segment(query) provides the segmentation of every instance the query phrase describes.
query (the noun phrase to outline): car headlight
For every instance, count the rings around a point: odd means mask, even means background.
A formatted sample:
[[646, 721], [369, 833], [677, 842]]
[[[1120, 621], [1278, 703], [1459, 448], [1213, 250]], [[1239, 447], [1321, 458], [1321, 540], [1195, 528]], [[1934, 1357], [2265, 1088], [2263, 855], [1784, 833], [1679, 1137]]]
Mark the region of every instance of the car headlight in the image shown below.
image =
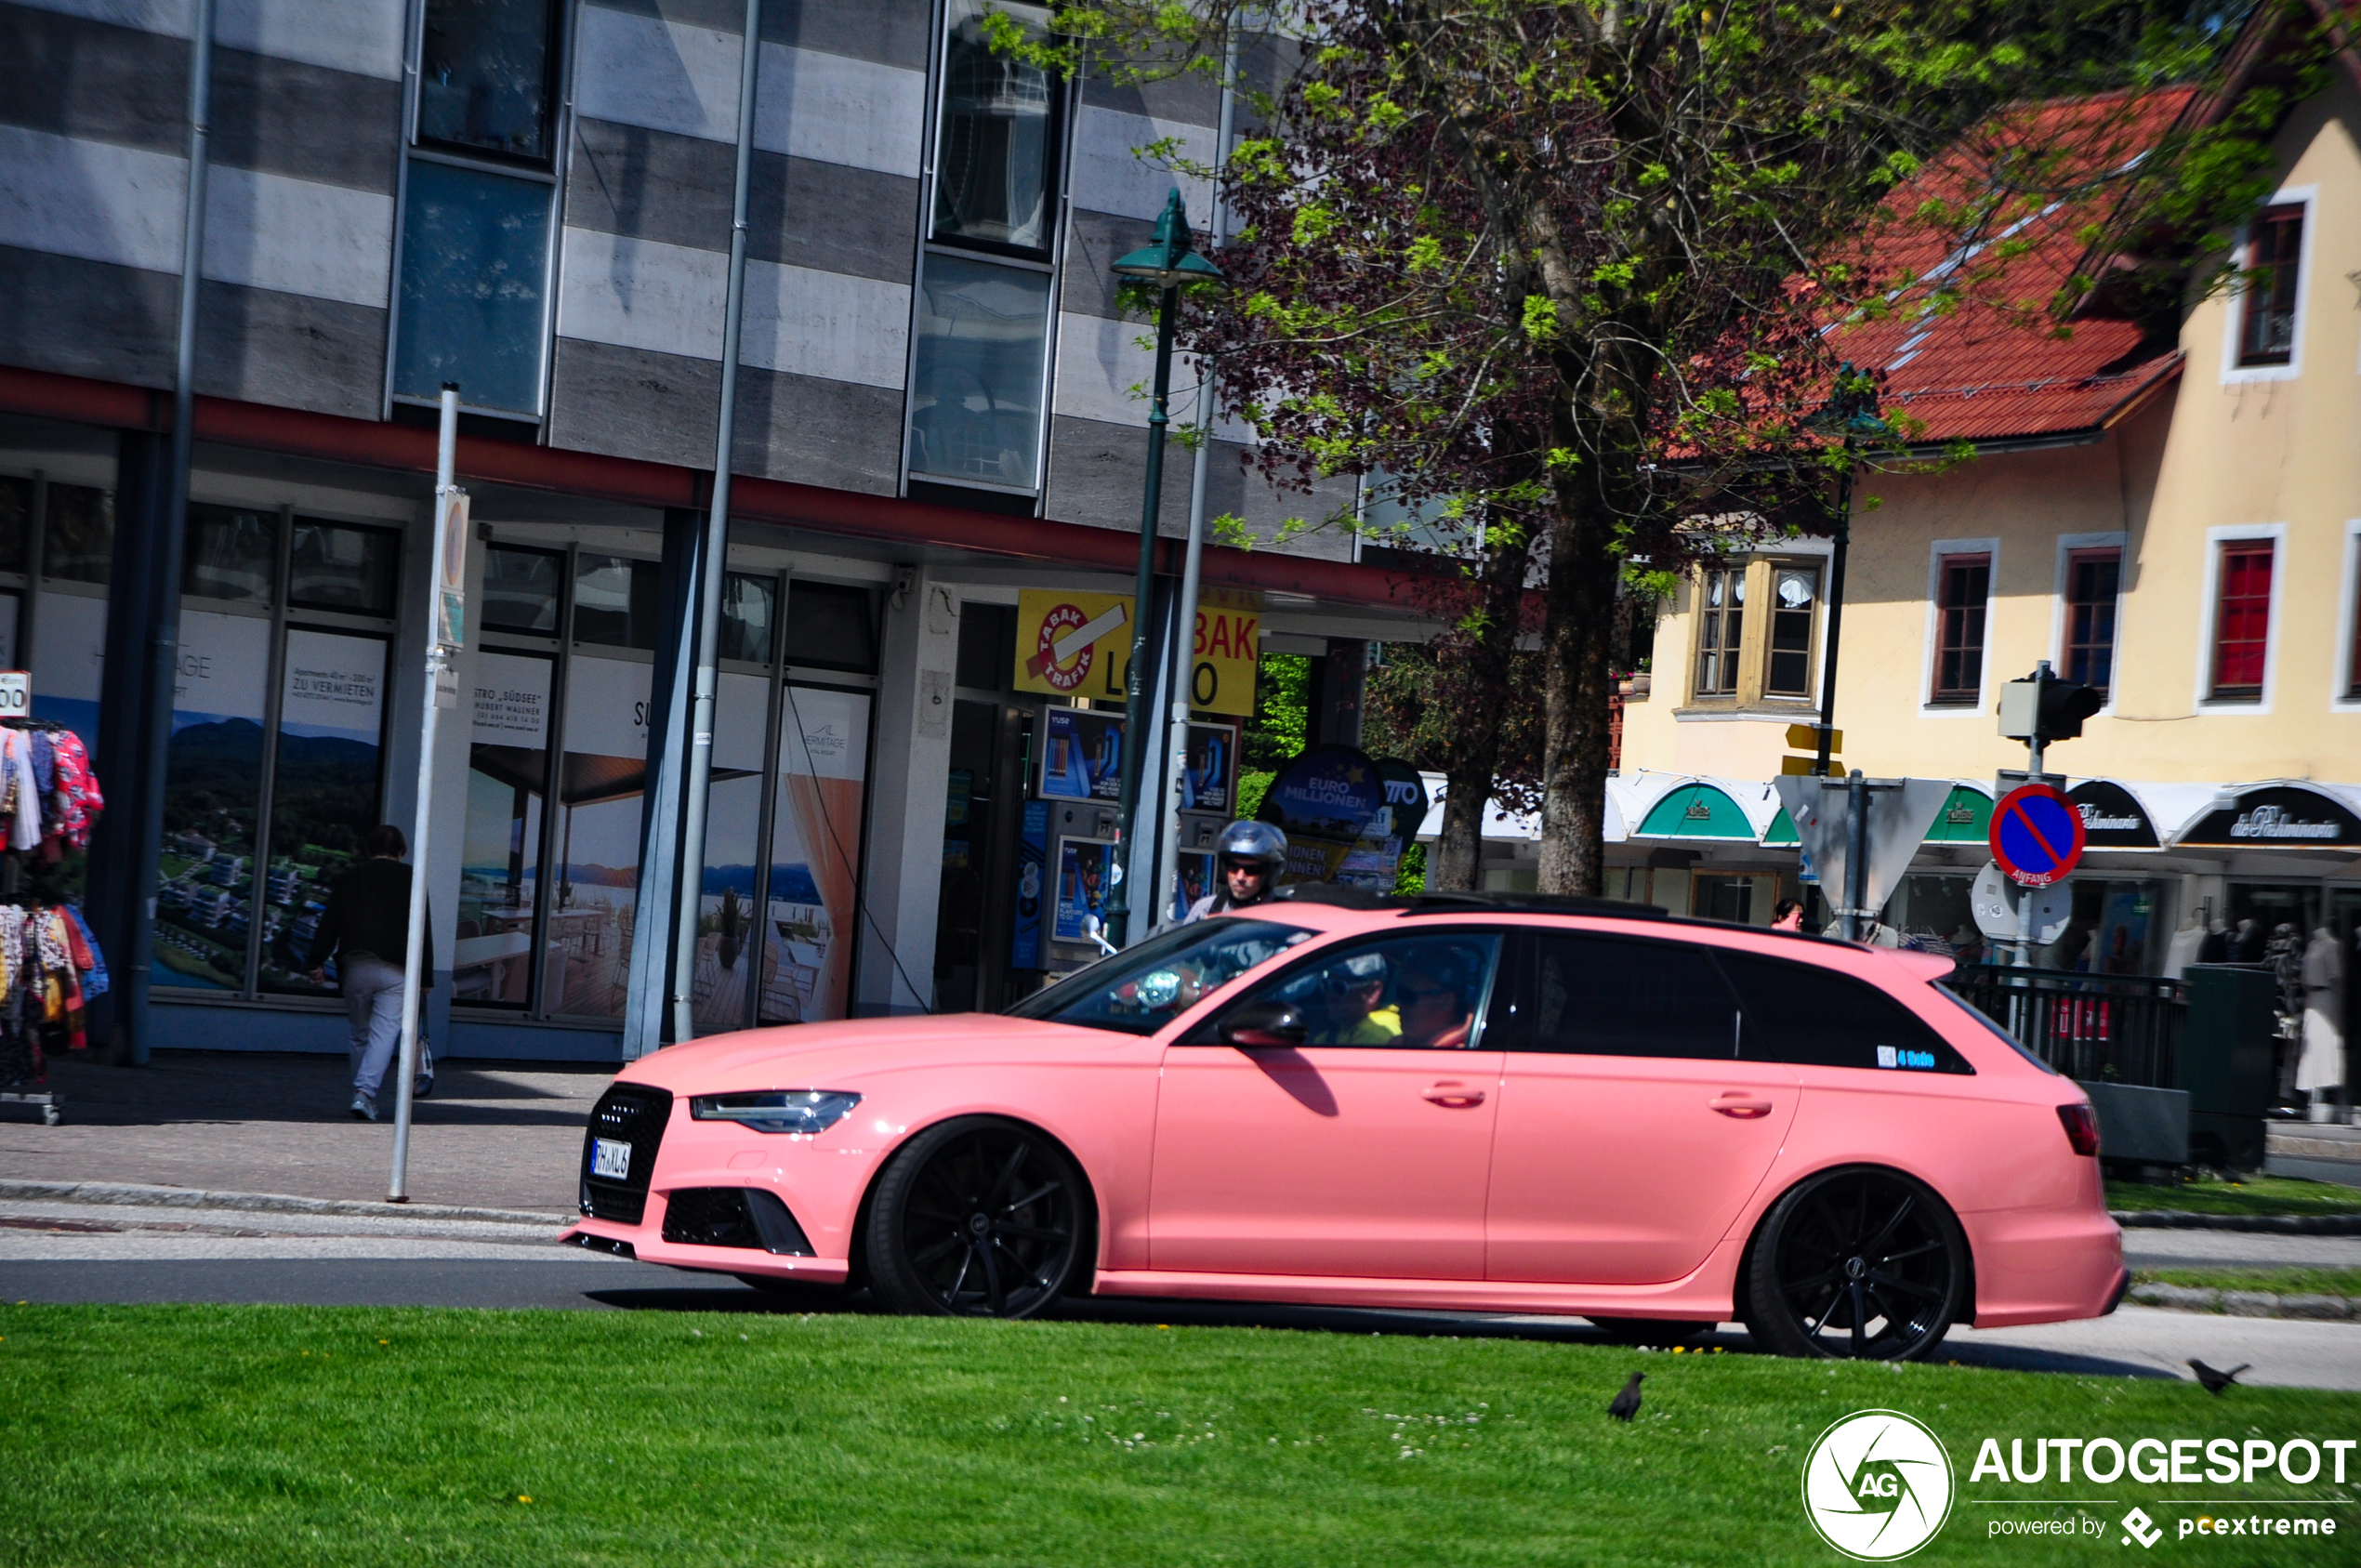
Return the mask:
[[861, 1095], [852, 1092], [803, 1090], [772, 1090], [692, 1097], [691, 1105], [692, 1120], [732, 1120], [757, 1131], [772, 1134], [817, 1134], [835, 1125], [860, 1104]]

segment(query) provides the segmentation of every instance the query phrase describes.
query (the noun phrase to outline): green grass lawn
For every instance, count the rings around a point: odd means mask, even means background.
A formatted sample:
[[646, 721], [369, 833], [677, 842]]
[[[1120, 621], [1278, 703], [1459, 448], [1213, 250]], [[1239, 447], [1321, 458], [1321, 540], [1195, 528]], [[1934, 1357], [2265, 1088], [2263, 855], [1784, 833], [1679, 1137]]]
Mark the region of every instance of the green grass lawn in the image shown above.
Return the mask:
[[2133, 1284], [2163, 1284], [2196, 1288], [2224, 1290], [2266, 1291], [2283, 1294], [2313, 1293], [2361, 1298], [2361, 1269], [2294, 1267], [2285, 1268], [2173, 1268], [2134, 1271]]
[[[2191, 1383], [1652, 1352], [1537, 1340], [1068, 1323], [996, 1324], [826, 1314], [653, 1314], [276, 1308], [0, 1307], [0, 1562], [33, 1564], [301, 1563], [1023, 1565], [1690, 1563], [1828, 1564], [1840, 1561], [1810, 1532], [1798, 1499], [1800, 1468], [1814, 1439], [1836, 1417], [1875, 1406], [1915, 1414], [1946, 1442], [1960, 1498], [1944, 1533], [1913, 1561], [2077, 1561], [2116, 1550], [2116, 1520], [2134, 1501], [2172, 1529], [2176, 1496], [2354, 1498], [2361, 1485], [2209, 1487], [2004, 1485], [1969, 1476], [1983, 1437], [2361, 1437], [2361, 1396], [2241, 1387], [2217, 1402]], [[2104, 1538], [1987, 1540], [1989, 1520], [2072, 1514], [2072, 1507], [1974, 1507], [1993, 1496], [2106, 1498]], [[2207, 1541], [2209, 1563], [2352, 1562], [2361, 1508], [2339, 1507], [2340, 1538]], [[1603, 1407], [1632, 1369], [1650, 1374], [1640, 1420], [1622, 1427]]]
[[2258, 1176], [2240, 1182], [2205, 1180], [2159, 1185], [2110, 1180], [2105, 1183], [2107, 1206], [2114, 1211], [2175, 1210], [2226, 1215], [2289, 1214], [2309, 1215], [2361, 1212], [2361, 1189], [2286, 1178]]

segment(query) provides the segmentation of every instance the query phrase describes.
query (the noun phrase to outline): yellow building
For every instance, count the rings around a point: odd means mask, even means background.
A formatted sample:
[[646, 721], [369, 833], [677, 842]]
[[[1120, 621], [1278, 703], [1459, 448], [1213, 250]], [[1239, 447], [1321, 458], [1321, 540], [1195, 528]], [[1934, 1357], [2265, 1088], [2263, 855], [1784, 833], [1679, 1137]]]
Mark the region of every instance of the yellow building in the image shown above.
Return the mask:
[[[2045, 764], [2069, 779], [2093, 847], [2077, 883], [2075, 949], [2051, 955], [2059, 967], [2175, 973], [2216, 926], [2259, 948], [2282, 923], [2305, 941], [2325, 922], [2336, 930], [2350, 970], [2361, 902], [2361, 59], [2345, 48], [2324, 90], [2296, 107], [2277, 135], [2278, 188], [2238, 238], [2248, 284], [2186, 307], [2176, 341], [2107, 314], [2104, 296], [2061, 342], [1973, 311], [1850, 333], [1845, 356], [1884, 375], [1883, 406], [1923, 423], [1925, 440], [1972, 439], [1979, 456], [1938, 474], [1864, 474], [1853, 523], [1834, 704], [1842, 766], [1872, 775], [1956, 779], [1961, 787], [1885, 916], [1895, 930], [1932, 944], [1960, 938], [1998, 773], [2026, 768], [2025, 747], [1998, 732], [1998, 688], [2047, 659], [2062, 676], [2105, 689], [2105, 706]], [[1613, 891], [1760, 922], [1798, 868], [1782, 823], [1763, 824], [1763, 787], [1795, 754], [1788, 726], [1817, 718], [1826, 639], [1830, 543], [1809, 539], [1719, 558], [1692, 573], [1659, 617], [1648, 666], [1626, 700], [1617, 798], [1627, 837], [1610, 847]], [[2259, 35], [2243, 44], [2249, 80], [2268, 77], [2275, 41]], [[2061, 234], [2054, 266], [2082, 259]]]

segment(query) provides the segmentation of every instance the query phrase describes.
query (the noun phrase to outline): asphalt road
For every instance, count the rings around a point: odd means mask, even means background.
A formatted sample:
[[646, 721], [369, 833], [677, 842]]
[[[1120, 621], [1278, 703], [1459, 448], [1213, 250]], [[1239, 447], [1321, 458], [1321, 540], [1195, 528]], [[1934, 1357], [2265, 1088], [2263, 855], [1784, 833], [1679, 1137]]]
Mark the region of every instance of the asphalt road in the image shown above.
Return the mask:
[[[516, 1235], [522, 1227], [474, 1226], [467, 1235], [235, 1234], [197, 1228], [170, 1231], [56, 1228], [75, 1220], [19, 1215], [0, 1223], [0, 1301], [159, 1303], [201, 1302], [644, 1311], [864, 1311], [866, 1302], [776, 1297], [720, 1276], [703, 1276], [575, 1251]], [[2127, 1307], [2106, 1319], [2038, 1327], [1953, 1332], [1943, 1355], [1966, 1364], [2082, 1376], [2182, 1377], [2192, 1355], [2221, 1366], [2251, 1362], [2249, 1382], [2361, 1390], [2361, 1324], [2236, 1318]], [[1060, 1315], [1080, 1321], [1249, 1324], [1315, 1331], [1503, 1337], [1576, 1341], [1600, 1337], [1584, 1321], [1537, 1316], [1275, 1307], [1196, 1302], [1083, 1299], [1067, 1303]], [[1739, 1353], [1751, 1349], [1744, 1331], [1729, 1326], [1708, 1340]]]

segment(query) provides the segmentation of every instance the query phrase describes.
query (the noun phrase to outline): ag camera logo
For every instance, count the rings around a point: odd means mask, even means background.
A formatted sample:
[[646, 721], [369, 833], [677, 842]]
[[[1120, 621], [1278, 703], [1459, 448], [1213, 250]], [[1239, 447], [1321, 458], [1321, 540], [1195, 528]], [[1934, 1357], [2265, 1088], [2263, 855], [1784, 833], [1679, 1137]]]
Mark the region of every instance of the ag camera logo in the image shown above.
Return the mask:
[[1954, 1498], [1953, 1473], [1947, 1452], [1932, 1431], [1911, 1416], [1892, 1410], [1867, 1410], [1843, 1417], [1826, 1430], [1814, 1443], [1804, 1463], [1801, 1488], [1806, 1515], [1821, 1537], [1838, 1551], [1862, 1561], [1888, 1561], [1907, 1556], [1936, 1536], [1946, 1519]]

